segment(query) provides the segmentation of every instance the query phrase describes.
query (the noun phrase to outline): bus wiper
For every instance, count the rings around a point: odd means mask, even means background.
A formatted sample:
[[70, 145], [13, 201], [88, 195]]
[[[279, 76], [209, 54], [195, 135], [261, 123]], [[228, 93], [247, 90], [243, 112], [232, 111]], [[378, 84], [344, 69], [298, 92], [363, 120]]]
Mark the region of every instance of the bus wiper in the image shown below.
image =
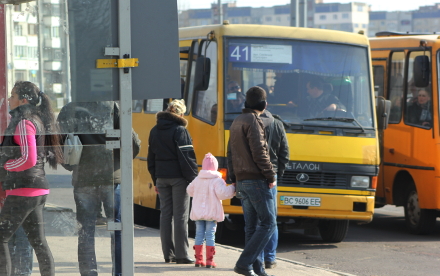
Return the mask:
[[355, 123], [361, 128], [362, 132], [365, 132], [365, 130], [363, 126], [359, 123], [359, 121], [354, 118], [344, 118], [326, 117], [317, 117], [319, 118], [314, 118], [304, 119], [304, 121], [332, 121], [347, 122], [351, 123], [353, 122]]

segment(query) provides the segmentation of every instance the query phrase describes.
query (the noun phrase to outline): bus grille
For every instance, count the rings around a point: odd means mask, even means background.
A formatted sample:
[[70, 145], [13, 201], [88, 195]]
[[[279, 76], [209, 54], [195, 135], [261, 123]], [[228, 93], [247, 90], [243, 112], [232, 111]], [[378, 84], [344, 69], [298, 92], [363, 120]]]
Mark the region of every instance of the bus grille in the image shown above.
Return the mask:
[[300, 172], [289, 171], [285, 171], [283, 177], [278, 180], [278, 184], [283, 185], [287, 185], [307, 187], [347, 187], [347, 175], [331, 173], [307, 172], [309, 179], [307, 182], [299, 182], [296, 177]]

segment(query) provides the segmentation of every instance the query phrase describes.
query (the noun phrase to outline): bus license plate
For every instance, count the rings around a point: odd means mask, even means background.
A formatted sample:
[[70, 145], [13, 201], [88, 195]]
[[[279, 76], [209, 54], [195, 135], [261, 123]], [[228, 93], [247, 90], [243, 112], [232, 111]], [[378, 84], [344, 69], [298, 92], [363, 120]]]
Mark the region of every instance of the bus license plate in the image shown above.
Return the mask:
[[317, 206], [317, 207], [321, 206], [321, 200], [320, 198], [308, 197], [300, 197], [284, 196], [280, 196], [280, 204], [283, 205], [303, 206]]

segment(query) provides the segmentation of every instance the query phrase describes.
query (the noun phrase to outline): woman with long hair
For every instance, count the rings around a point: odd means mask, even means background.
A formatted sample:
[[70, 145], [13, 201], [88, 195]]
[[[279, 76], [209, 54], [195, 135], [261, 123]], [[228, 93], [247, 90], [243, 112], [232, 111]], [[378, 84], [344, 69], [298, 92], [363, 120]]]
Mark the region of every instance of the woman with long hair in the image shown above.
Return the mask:
[[45, 176], [44, 163], [47, 162], [52, 168], [56, 168], [58, 163], [62, 163], [62, 153], [60, 145], [60, 137], [58, 133], [54, 115], [47, 95], [40, 91], [36, 85], [27, 81], [17, 81], [12, 89], [10, 98], [8, 99], [10, 110], [11, 120], [4, 134], [4, 138], [0, 150], [0, 175], [3, 182], [3, 188], [6, 192], [6, 199], [0, 214], [0, 275], [10, 276], [11, 262], [8, 246], [8, 241], [22, 224], [29, 241], [34, 249], [39, 265], [41, 275], [48, 276], [55, 275], [54, 260], [47, 243], [44, 231], [43, 210], [49, 190], [49, 184]]

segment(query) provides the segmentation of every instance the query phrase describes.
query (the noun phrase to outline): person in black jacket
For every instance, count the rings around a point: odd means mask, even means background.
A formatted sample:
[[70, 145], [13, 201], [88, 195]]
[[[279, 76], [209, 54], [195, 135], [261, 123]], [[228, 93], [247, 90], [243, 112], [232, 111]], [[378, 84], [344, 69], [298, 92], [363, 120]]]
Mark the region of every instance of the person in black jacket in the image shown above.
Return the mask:
[[[276, 180], [280, 179], [283, 175], [287, 164], [289, 160], [289, 150], [288, 143], [283, 124], [280, 119], [276, 118], [276, 115], [272, 115], [267, 109], [260, 116], [260, 118], [263, 122], [265, 129], [265, 135], [268, 145], [270, 160], [273, 166], [273, 169], [276, 174]], [[274, 233], [262, 252], [262, 261], [264, 261], [265, 269], [276, 268], [276, 250], [278, 243], [278, 229], [276, 225]], [[277, 199], [277, 189], [275, 188], [269, 190], [272, 192], [273, 198]], [[275, 214], [277, 214], [277, 200], [274, 201]]]
[[430, 93], [426, 92], [430, 90], [420, 89], [417, 96], [417, 101], [413, 103], [408, 107], [407, 114], [407, 122], [427, 127], [431, 127], [432, 123], [431, 98]]
[[[77, 209], [77, 219], [80, 225], [80, 229], [78, 233], [78, 259], [81, 276], [91, 276], [98, 275], [96, 257], [94, 245], [95, 227], [98, 214], [101, 210], [101, 203], [104, 207], [104, 211], [108, 220], [121, 221], [120, 208], [120, 150], [116, 148], [113, 152], [106, 149], [105, 144], [108, 139], [105, 134], [107, 129], [119, 129], [119, 109], [117, 103], [110, 101], [101, 102], [72, 102], [63, 107], [58, 117], [58, 121], [63, 134], [74, 133], [80, 138], [83, 147], [79, 164], [74, 166], [62, 165], [69, 170], [73, 170], [72, 181], [74, 188], [74, 197]], [[114, 261], [113, 268], [115, 276], [121, 275], [121, 231], [113, 231], [111, 236], [114, 246]], [[132, 130], [133, 144], [133, 158], [137, 155], [140, 149], [140, 143], [136, 133]]]
[[175, 261], [180, 264], [193, 264], [195, 261], [188, 257], [188, 234], [189, 196], [186, 191], [187, 186], [197, 175], [197, 165], [191, 137], [186, 128], [188, 121], [182, 117], [186, 111], [186, 107], [183, 100], [173, 100], [168, 106], [166, 111], [157, 113], [157, 123], [150, 132], [149, 141], [148, 158], [147, 156], [148, 168], [154, 183], [156, 191], [159, 195], [161, 212], [160, 221], [160, 232], [162, 247], [164, 258], [167, 263]]

